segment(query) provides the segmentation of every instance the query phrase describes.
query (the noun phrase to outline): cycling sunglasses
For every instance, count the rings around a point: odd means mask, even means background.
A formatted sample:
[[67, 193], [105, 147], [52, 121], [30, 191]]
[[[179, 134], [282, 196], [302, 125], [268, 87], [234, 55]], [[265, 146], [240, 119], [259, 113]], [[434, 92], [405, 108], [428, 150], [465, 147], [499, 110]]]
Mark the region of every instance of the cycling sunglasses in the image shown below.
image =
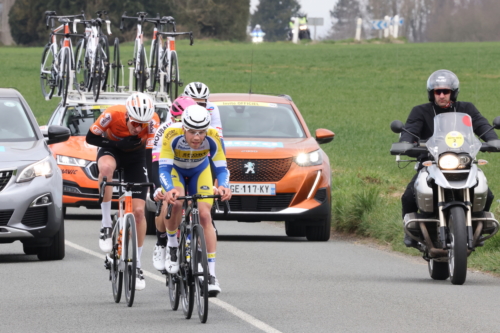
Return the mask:
[[208, 103], [204, 102], [200, 101], [201, 102], [196, 102], [198, 105], [203, 107], [206, 108], [207, 104]]
[[127, 118], [127, 121], [130, 121], [130, 123], [134, 128], [138, 127], [145, 128], [148, 126], [148, 123], [141, 123], [134, 121], [130, 120], [130, 118]]
[[451, 90], [449, 89], [438, 89], [434, 90], [434, 93], [439, 96], [440, 95], [442, 94], [447, 95], [451, 93]]

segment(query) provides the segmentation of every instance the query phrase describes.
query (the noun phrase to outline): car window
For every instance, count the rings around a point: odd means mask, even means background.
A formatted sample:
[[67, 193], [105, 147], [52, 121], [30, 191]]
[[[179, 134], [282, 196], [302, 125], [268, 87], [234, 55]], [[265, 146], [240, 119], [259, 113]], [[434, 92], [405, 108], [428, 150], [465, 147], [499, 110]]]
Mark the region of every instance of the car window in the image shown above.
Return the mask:
[[12, 142], [19, 141], [33, 141], [37, 140], [35, 133], [30, 120], [27, 114], [27, 112], [18, 98], [0, 98], [0, 141], [8, 141]]
[[69, 128], [72, 136], [86, 136], [91, 126], [104, 110], [110, 106], [108, 105], [93, 105], [89, 106], [71, 106], [67, 107], [63, 119], [63, 125]]
[[285, 104], [250, 102], [215, 102], [219, 109], [220, 114], [225, 137], [278, 138], [301, 138], [305, 137], [304, 131], [294, 111], [290, 105]]

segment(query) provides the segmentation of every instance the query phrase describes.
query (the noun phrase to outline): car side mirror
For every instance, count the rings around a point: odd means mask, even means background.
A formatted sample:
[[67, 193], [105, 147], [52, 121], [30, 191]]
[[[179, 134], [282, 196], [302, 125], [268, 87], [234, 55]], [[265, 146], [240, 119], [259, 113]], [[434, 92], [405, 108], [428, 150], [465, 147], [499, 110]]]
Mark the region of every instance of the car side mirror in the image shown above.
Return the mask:
[[48, 137], [48, 126], [46, 125], [42, 125], [44, 126], [39, 126], [39, 128], [43, 136], [46, 138]]
[[334, 138], [335, 134], [331, 131], [326, 129], [318, 129], [315, 131], [316, 141], [320, 144], [322, 144], [331, 142]]
[[399, 134], [400, 133], [403, 131], [404, 125], [401, 121], [397, 120], [394, 120], [391, 124], [390, 126], [392, 131], [395, 133]]
[[493, 127], [496, 129], [500, 129], [500, 116], [496, 117], [493, 121]]
[[63, 142], [68, 140], [71, 134], [70, 135], [70, 130], [66, 127], [62, 126], [52, 125], [50, 126], [49, 126], [47, 131], [48, 135], [48, 139], [46, 141], [48, 145]]

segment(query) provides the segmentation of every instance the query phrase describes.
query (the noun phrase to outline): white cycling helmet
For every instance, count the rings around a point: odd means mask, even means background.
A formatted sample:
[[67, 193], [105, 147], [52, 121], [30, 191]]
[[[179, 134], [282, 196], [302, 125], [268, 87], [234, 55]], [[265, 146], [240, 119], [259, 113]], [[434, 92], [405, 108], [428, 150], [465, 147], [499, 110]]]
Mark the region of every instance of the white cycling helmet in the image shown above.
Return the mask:
[[128, 112], [128, 116], [132, 118], [137, 122], [146, 123], [150, 121], [153, 117], [154, 113], [154, 103], [152, 99], [147, 95], [143, 93], [137, 92], [133, 92], [127, 99], [125, 105]]
[[208, 99], [210, 93], [209, 89], [204, 83], [200, 82], [192, 82], [187, 85], [184, 91], [184, 94], [192, 98], [203, 99]]
[[205, 108], [198, 105], [191, 105], [186, 108], [182, 114], [182, 121], [183, 127], [187, 129], [200, 130], [204, 130], [208, 129], [210, 125], [211, 119], [209, 111]]

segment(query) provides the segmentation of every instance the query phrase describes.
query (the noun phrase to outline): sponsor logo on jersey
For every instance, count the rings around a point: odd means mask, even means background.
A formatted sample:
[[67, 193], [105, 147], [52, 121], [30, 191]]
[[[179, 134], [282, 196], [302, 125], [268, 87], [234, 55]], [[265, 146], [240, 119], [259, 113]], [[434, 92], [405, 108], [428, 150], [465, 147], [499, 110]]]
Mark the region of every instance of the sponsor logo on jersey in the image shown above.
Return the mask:
[[111, 122], [112, 118], [111, 114], [109, 113], [104, 113], [100, 121], [100, 123], [101, 127], [105, 127]]
[[154, 142], [154, 139], [152, 138], [150, 139], [148, 139], [147, 142], [147, 146], [149, 147], [153, 146]]
[[99, 126], [95, 125], [94, 124], [91, 128], [91, 132], [96, 135], [100, 135], [104, 132], [103, 131]]
[[204, 185], [199, 188], [202, 190], [209, 190], [209, 187], [205, 185]]

